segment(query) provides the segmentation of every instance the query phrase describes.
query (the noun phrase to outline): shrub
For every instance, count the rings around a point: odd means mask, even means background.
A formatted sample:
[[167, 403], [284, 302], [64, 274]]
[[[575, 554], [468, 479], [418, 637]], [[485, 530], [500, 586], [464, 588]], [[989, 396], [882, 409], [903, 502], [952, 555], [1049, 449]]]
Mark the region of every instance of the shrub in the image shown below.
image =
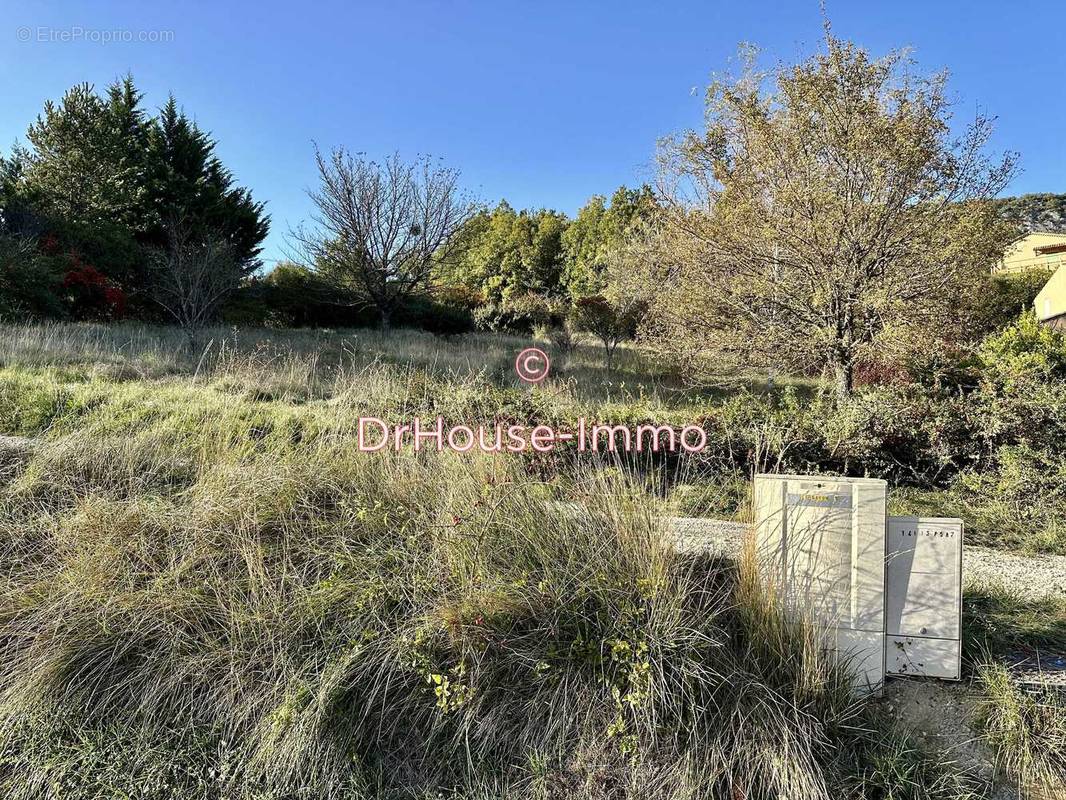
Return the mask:
[[440, 335], [457, 335], [474, 331], [475, 325], [473, 316], [469, 310], [463, 306], [446, 303], [430, 297], [415, 296], [408, 299], [395, 315], [394, 322], [399, 326], [416, 328]]
[[122, 290], [108, 281], [106, 277], [91, 265], [83, 264], [77, 256], [72, 254], [70, 258], [71, 267], [63, 277], [62, 285], [71, 314], [75, 319], [108, 320], [121, 318], [125, 312], [126, 304], [126, 296]]
[[1015, 274], [992, 277], [974, 299], [968, 312], [972, 332], [980, 336], [994, 335], [1015, 322], [1020, 314], [1031, 312], [1036, 297], [1053, 273], [1052, 270], [1035, 269]]
[[60, 278], [49, 259], [42, 257], [32, 240], [19, 236], [0, 233], [0, 319], [10, 321], [64, 316], [64, 310], [59, 297]]
[[[310, 270], [294, 264], [282, 263], [264, 276], [246, 280], [224, 310], [226, 322], [248, 325], [292, 328], [353, 328], [376, 327], [380, 324], [379, 314]], [[460, 304], [440, 301], [426, 296], [411, 296], [396, 312], [393, 322], [402, 327], [412, 327], [439, 334], [458, 334], [474, 330], [472, 314]]]
[[281, 263], [264, 276], [247, 279], [227, 305], [222, 315], [227, 321], [250, 325], [305, 328], [370, 327], [378, 323], [376, 315], [364, 309], [312, 271], [294, 264]]

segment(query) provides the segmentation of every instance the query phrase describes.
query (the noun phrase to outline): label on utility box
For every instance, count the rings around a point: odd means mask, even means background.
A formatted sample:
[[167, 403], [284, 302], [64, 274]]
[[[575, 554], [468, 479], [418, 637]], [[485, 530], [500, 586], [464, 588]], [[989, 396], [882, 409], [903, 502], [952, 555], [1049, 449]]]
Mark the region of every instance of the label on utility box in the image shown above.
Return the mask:
[[890, 674], [922, 676], [956, 680], [961, 676], [961, 584], [963, 522], [957, 519], [904, 517], [891, 517], [888, 521], [888, 533], [886, 545], [886, 672]]
[[787, 505], [794, 507], [829, 508], [846, 509], [850, 510], [852, 506], [852, 491], [823, 491], [817, 490], [800, 493], [788, 493], [787, 498]]

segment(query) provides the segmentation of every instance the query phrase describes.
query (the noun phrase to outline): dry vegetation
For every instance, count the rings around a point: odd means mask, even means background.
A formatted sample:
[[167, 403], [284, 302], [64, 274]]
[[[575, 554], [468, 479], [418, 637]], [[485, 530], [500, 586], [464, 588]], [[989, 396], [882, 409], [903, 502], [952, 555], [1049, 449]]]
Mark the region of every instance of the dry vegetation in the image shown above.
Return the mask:
[[[402, 414], [430, 406], [455, 414], [541, 414], [569, 390], [560, 385], [532, 392], [501, 387], [468, 361], [470, 346], [411, 335], [402, 345], [416, 366], [394, 364], [373, 334], [328, 342], [311, 335], [291, 337], [285, 353], [239, 334], [199, 355], [176, 349], [179, 332], [66, 327], [5, 331], [0, 396], [4, 432], [34, 434], [41, 444], [5, 466], [0, 499], [0, 788], [10, 798], [380, 798], [384, 797], [571, 798], [960, 798], [975, 795], [947, 760], [896, 732], [874, 704], [851, 697], [844, 673], [824, 660], [808, 633], [784, 624], [746, 571], [727, 563], [676, 555], [663, 544], [658, 499], [616, 470], [572, 469], [562, 491], [537, 460], [430, 453], [360, 454], [352, 447], [352, 424], [358, 413]], [[561, 491], [588, 510], [578, 515], [550, 499]], [[509, 342], [485, 340], [504, 359]]]

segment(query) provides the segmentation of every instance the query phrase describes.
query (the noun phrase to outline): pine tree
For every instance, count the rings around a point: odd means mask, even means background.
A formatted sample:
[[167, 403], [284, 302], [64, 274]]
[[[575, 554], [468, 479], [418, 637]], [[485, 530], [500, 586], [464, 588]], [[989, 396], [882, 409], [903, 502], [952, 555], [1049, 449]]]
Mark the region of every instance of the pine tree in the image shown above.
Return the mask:
[[174, 97], [170, 97], [150, 126], [148, 141], [147, 206], [149, 210], [149, 222], [144, 233], [144, 242], [154, 246], [165, 245], [168, 229], [178, 222], [199, 232], [224, 241], [234, 254], [235, 258], [250, 271], [258, 266], [257, 256], [261, 251], [261, 244], [268, 231], [269, 219], [264, 212], [264, 205], [253, 200], [248, 190], [234, 185], [233, 177], [214, 153], [216, 143], [180, 110]]
[[105, 97], [98, 96], [90, 84], [80, 84], [70, 89], [58, 104], [49, 101], [26, 135], [31, 147], [25, 163], [25, 181], [41, 211], [75, 225], [118, 224], [133, 230], [138, 228], [143, 201], [146, 128], [145, 116], [140, 107], [141, 95], [129, 76], [109, 86]]
[[74, 253], [104, 273], [109, 280], [135, 297], [152, 295], [151, 276], [144, 268], [151, 254], [168, 245], [168, 231], [180, 224], [190, 238], [225, 245], [245, 274], [254, 270], [270, 223], [262, 203], [255, 203], [248, 190], [234, 185], [234, 179], [215, 154], [216, 143], [190, 120], [171, 96], [155, 118], [142, 109], [142, 95], [129, 75], [111, 84], [101, 96], [88, 83], [72, 87], [58, 103], [48, 102], [27, 134], [29, 149], [16, 155], [19, 168], [6, 167], [13, 189], [5, 193], [17, 198], [22, 216], [35, 221], [36, 233], [57, 238], [63, 251]]

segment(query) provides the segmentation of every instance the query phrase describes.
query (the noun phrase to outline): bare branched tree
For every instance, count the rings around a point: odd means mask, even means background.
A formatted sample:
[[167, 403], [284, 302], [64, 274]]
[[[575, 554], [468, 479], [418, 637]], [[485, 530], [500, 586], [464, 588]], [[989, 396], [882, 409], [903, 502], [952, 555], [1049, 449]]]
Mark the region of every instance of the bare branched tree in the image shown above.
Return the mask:
[[194, 228], [181, 220], [174, 220], [167, 227], [167, 246], [154, 253], [153, 298], [183, 330], [192, 345], [199, 330], [217, 319], [222, 306], [238, 287], [242, 279], [255, 269], [256, 263], [242, 263], [236, 258], [232, 248], [220, 238], [194, 233]]
[[452, 261], [460, 247], [458, 233], [476, 210], [476, 204], [459, 189], [459, 171], [442, 166], [426, 156], [406, 163], [396, 153], [380, 163], [349, 154], [344, 148], [337, 148], [327, 157], [315, 148], [320, 186], [308, 193], [316, 208], [312, 226], [292, 232], [299, 259], [349, 296], [378, 310], [382, 327], [387, 330], [397, 309], [415, 292], [427, 288], [433, 266]]
[[662, 149], [660, 191], [666, 207], [669, 272], [652, 276], [659, 287], [653, 338], [688, 364], [705, 354], [707, 363], [828, 370], [841, 397], [851, 394], [854, 368], [865, 358], [881, 358], [893, 348], [926, 347], [956, 326], [960, 294], [972, 290], [1010, 238], [987, 202], [1006, 185], [1016, 166], [1012, 154], [996, 161], [986, 154], [992, 119], [979, 115], [956, 134], [943, 75], [916, 76], [903, 53], [872, 60], [864, 50], [834, 38], [827, 30], [826, 51], [802, 63], [761, 73], [752, 66], [737, 80], [716, 82], [708, 91], [707, 130], [666, 141]]

